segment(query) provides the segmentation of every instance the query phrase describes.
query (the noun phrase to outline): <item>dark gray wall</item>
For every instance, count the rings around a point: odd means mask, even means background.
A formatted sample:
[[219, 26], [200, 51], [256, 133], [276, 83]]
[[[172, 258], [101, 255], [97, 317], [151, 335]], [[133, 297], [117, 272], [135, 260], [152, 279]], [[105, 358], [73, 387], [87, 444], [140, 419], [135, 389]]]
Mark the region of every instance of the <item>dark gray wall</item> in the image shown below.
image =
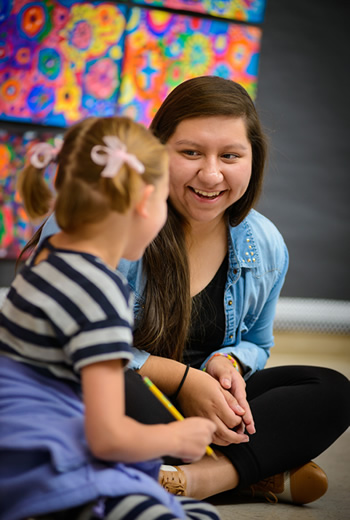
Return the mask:
[[[267, 0], [260, 63], [257, 104], [263, 121], [270, 137], [271, 147], [269, 164], [264, 191], [258, 209], [274, 221], [283, 234], [290, 252], [290, 267], [282, 296], [350, 300], [350, 213], [349, 209], [350, 187], [350, 148], [349, 143], [350, 103], [349, 53], [350, 45], [350, 0]], [[0, 261], [0, 286], [10, 283], [14, 270], [13, 262]]]
[[0, 259], [0, 288], [9, 286], [13, 279], [15, 274], [15, 261], [11, 260]]
[[260, 62], [257, 103], [258, 109], [270, 137], [271, 149], [264, 191], [258, 209], [274, 221], [284, 236], [290, 252], [290, 267], [282, 296], [350, 300], [350, 213], [349, 209], [350, 189], [350, 146], [349, 142], [350, 106], [350, 79], [349, 75], [350, 55], [350, 0], [267, 0]]

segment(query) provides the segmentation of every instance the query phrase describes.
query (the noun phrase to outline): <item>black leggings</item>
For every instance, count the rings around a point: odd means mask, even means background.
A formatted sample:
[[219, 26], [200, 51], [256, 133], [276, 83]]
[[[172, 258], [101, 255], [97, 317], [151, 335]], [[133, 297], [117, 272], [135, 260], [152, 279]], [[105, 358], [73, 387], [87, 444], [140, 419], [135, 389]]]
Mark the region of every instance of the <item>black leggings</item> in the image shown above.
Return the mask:
[[[256, 426], [256, 433], [250, 436], [250, 442], [246, 443], [214, 447], [228, 457], [240, 475], [240, 487], [244, 487], [275, 474], [301, 465], [318, 456], [330, 446], [350, 425], [350, 382], [345, 376], [331, 369], [309, 366], [282, 366], [265, 369], [252, 375], [247, 382], [247, 395]], [[126, 413], [143, 423], [165, 423], [173, 420], [168, 411], [146, 390], [141, 378], [128, 370], [126, 380]], [[140, 400], [136, 399], [136, 395], [140, 395]]]
[[282, 366], [268, 369], [255, 373], [247, 382], [247, 395], [256, 426], [256, 434], [251, 435], [249, 443], [216, 448], [231, 460], [240, 475], [240, 488], [275, 474], [302, 465], [321, 454], [350, 426], [350, 382], [345, 376], [331, 369], [308, 366]]

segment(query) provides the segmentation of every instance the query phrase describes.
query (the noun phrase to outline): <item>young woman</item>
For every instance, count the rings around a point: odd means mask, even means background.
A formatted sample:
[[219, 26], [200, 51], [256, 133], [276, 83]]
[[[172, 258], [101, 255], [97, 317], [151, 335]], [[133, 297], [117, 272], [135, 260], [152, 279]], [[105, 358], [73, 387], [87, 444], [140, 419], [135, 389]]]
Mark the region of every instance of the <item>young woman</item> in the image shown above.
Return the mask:
[[[253, 209], [260, 194], [266, 157], [266, 142], [254, 104], [244, 88], [232, 81], [216, 77], [199, 77], [187, 81], [175, 88], [164, 101], [151, 124], [152, 131], [168, 147], [170, 160], [170, 190], [167, 223], [138, 262], [121, 261], [119, 265], [135, 295], [135, 356], [132, 367], [150, 378], [167, 394], [173, 397], [186, 416], [206, 416], [216, 423], [214, 442], [219, 461], [206, 457], [195, 463], [162, 467], [160, 481], [170, 492], [202, 498], [231, 489], [248, 489], [273, 494], [275, 499], [288, 499], [295, 503], [308, 503], [322, 496], [327, 488], [327, 476], [311, 459], [323, 452], [343, 433], [350, 423], [350, 382], [341, 374], [329, 369], [307, 366], [292, 366], [264, 369], [273, 341], [273, 321], [277, 302], [288, 267], [288, 254], [283, 238], [271, 222]], [[43, 230], [47, 234], [56, 225], [52, 216]]]
[[[32, 149], [29, 163], [20, 178], [20, 188], [28, 214], [35, 218], [47, 212], [51, 197], [43, 179], [44, 168], [53, 160], [58, 160], [55, 212], [61, 231], [45, 240], [14, 280], [0, 314], [0, 507], [2, 520], [19, 520], [37, 515], [51, 514], [50, 518], [78, 519], [80, 514], [86, 519], [163, 518], [176, 519], [219, 518], [213, 506], [170, 496], [157, 482], [161, 456], [170, 455], [193, 461], [203, 456], [216, 428], [213, 422], [204, 418], [191, 418], [166, 424], [145, 425], [125, 415], [124, 368], [131, 359], [133, 312], [131, 295], [126, 280], [114, 270], [122, 257], [137, 260], [165, 222], [167, 213], [168, 179], [168, 156], [165, 148], [148, 130], [126, 118], [89, 118], [68, 130], [63, 143], [40, 143]], [[136, 409], [148, 391], [142, 380], [131, 372], [127, 377], [135, 392]]]

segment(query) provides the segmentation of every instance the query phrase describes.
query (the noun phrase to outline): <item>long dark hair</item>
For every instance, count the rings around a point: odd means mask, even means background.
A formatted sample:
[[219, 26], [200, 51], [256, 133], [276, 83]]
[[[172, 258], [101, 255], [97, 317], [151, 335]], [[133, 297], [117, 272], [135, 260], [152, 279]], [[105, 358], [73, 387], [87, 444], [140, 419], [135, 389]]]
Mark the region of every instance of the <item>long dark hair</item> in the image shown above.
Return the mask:
[[[143, 266], [147, 279], [144, 295], [144, 303], [141, 317], [137, 317], [137, 325], [134, 336], [135, 346], [153, 354], [180, 360], [187, 340], [191, 317], [190, 279], [184, 231], [186, 224], [183, 218], [168, 201], [169, 212], [167, 223], [153, 242], [146, 250], [143, 259]], [[153, 133], [165, 144], [172, 135], [180, 122], [187, 119], [211, 116], [230, 116], [243, 119], [246, 125], [247, 135], [252, 147], [252, 172], [250, 182], [244, 195], [227, 210], [228, 223], [233, 227], [242, 222], [257, 201], [261, 192], [267, 149], [267, 144], [254, 103], [244, 88], [236, 82], [214, 76], [203, 76], [188, 80], [177, 86], [166, 98], [157, 112], [150, 126]]]

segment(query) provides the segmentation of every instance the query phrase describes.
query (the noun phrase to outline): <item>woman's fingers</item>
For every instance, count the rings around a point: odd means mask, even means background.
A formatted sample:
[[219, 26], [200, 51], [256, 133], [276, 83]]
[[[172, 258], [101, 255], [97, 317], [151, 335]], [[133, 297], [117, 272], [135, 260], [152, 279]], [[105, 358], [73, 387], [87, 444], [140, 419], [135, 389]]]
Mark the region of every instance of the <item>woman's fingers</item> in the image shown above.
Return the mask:
[[231, 444], [238, 444], [244, 442], [249, 442], [249, 435], [245, 434], [240, 425], [234, 430], [229, 429], [223, 422], [216, 418], [215, 421], [217, 428], [213, 436], [213, 443], [219, 445], [225, 446]]
[[[224, 390], [218, 381], [206, 373], [195, 369], [190, 369], [189, 373], [179, 396], [180, 404], [185, 416], [197, 416], [206, 417], [213, 421], [217, 426], [217, 430], [214, 435], [214, 442], [221, 445], [226, 445], [232, 443], [247, 442], [248, 436], [243, 432], [242, 423], [245, 410], [241, 410], [237, 401], [228, 390]], [[238, 413], [235, 412], [232, 407], [237, 409]], [[231, 402], [232, 408], [228, 402], [228, 399]]]
[[[207, 367], [207, 371], [211, 376], [219, 381], [224, 393], [226, 401], [235, 414], [242, 417], [246, 430], [250, 434], [255, 434], [255, 427], [253, 417], [246, 396], [246, 384], [241, 374], [235, 369], [230, 361], [225, 356], [215, 356]], [[233, 426], [225, 421], [227, 426]]]

